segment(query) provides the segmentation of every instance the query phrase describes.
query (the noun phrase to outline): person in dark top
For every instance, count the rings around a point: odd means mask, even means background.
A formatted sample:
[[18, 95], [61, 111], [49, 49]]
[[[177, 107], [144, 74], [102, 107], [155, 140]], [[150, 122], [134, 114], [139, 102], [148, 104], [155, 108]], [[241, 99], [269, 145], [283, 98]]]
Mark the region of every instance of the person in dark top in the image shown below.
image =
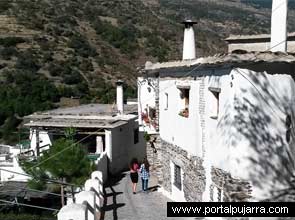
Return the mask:
[[130, 176], [132, 183], [132, 188], [133, 194], [136, 194], [136, 188], [138, 181], [138, 174], [139, 164], [137, 159], [135, 158], [133, 158], [130, 163]]

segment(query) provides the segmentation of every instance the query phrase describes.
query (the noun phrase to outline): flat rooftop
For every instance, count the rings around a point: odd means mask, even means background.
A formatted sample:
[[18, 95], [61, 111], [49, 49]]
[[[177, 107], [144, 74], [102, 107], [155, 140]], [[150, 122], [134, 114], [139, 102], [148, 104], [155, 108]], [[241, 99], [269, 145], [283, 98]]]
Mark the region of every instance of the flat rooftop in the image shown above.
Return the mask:
[[124, 105], [124, 115], [117, 115], [116, 105], [104, 104], [88, 104], [74, 107], [64, 108], [60, 108], [48, 111], [41, 112], [37, 112], [31, 115], [25, 117], [26, 121], [25, 126], [32, 127], [56, 127], [61, 128], [65, 127], [82, 128], [112, 128], [124, 125], [129, 120], [137, 118], [137, 105]]
[[145, 71], [154, 70], [165, 69], [181, 67], [208, 66], [217, 66], [231, 64], [244, 64], [263, 63], [261, 62], [268, 63], [295, 63], [295, 58], [294, 54], [277, 52], [278, 53], [268, 52], [249, 52], [240, 50], [227, 54], [218, 54], [213, 56], [197, 58], [198, 59], [186, 60], [174, 61], [170, 62], [156, 63], [147, 62], [144, 69]]
[[[234, 43], [251, 42], [265, 42], [270, 41], [271, 35], [269, 34], [261, 34], [257, 35], [231, 35], [227, 38], [224, 40], [230, 43]], [[294, 41], [295, 39], [295, 32], [291, 32], [293, 33], [288, 33], [287, 41]]]

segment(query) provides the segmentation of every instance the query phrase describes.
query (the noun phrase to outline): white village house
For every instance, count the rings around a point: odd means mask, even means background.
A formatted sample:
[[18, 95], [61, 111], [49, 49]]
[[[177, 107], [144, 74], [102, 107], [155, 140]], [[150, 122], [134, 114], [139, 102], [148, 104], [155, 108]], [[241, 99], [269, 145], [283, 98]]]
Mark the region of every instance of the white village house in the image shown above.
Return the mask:
[[[114, 174], [128, 168], [130, 160], [134, 157], [141, 158], [145, 157], [145, 144], [142, 132], [139, 131], [137, 111], [137, 105], [124, 105], [123, 100], [123, 90], [122, 81], [118, 81], [117, 86], [117, 105], [105, 104], [91, 104], [65, 108], [60, 108], [53, 110], [42, 112], [38, 112], [25, 117], [28, 122], [24, 125], [30, 128], [30, 144], [29, 148], [20, 152], [19, 148], [12, 152], [13, 148], [8, 153], [12, 158], [9, 166], [2, 167], [8, 170], [24, 173], [18, 163], [17, 159], [20, 154], [23, 156], [38, 156], [52, 145], [53, 141], [61, 137], [65, 137], [65, 131], [70, 128], [75, 129], [75, 134], [74, 139], [88, 150], [88, 157], [95, 161], [105, 152], [108, 157], [108, 172]], [[27, 177], [13, 173], [1, 171], [1, 181], [26, 181]]]
[[[157, 158], [162, 165], [158, 172], [158, 177], [165, 194], [176, 201], [246, 201], [277, 200], [288, 201], [288, 189], [293, 186], [294, 176], [294, 161], [295, 85], [294, 77], [295, 65], [295, 56], [286, 52], [286, 26], [287, 0], [280, 7], [276, 7], [279, 1], [273, 0], [273, 7], [278, 8], [272, 15], [272, 29], [270, 51], [259, 52], [239, 51], [223, 55], [219, 55], [197, 59], [195, 55], [195, 45], [193, 23], [189, 20], [185, 22], [185, 28], [183, 52], [183, 60], [179, 61], [162, 63], [154, 63], [147, 62], [138, 81], [143, 86], [139, 87], [139, 115], [143, 115], [145, 106], [155, 108], [156, 115], [152, 115], [158, 126]], [[147, 125], [143, 122], [143, 129], [149, 132]], [[148, 88], [154, 92], [147, 91]]]

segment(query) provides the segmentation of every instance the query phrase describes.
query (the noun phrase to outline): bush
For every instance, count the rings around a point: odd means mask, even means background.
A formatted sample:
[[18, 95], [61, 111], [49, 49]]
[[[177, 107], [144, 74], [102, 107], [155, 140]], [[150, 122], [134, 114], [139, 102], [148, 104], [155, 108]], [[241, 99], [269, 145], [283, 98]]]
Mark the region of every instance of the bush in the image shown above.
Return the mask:
[[75, 70], [70, 74], [72, 75], [66, 75], [64, 78], [63, 82], [69, 85], [77, 84], [81, 82], [83, 80], [79, 72]]
[[20, 37], [7, 37], [5, 38], [0, 38], [0, 45], [2, 45], [6, 47], [16, 46], [17, 44], [26, 42], [25, 39], [24, 39]]
[[80, 35], [76, 35], [72, 37], [68, 43], [68, 46], [74, 49], [80, 56], [84, 57], [95, 56], [96, 54], [96, 53], [95, 49], [91, 47], [91, 46], [88, 42], [88, 41], [83, 38], [84, 37]]
[[10, 8], [11, 8], [11, 3], [8, 1], [0, 1], [0, 13], [2, 13], [6, 11]]
[[38, 64], [38, 61], [34, 54], [34, 52], [30, 50], [28, 50], [20, 54], [19, 55], [16, 64], [16, 68], [21, 69], [29, 70], [35, 72], [40, 68]]
[[144, 138], [146, 142], [149, 142], [151, 138], [150, 136], [151, 135], [146, 132], [144, 132]]
[[94, 27], [95, 29], [97, 34], [101, 35], [102, 38], [115, 47], [119, 49], [123, 53], [131, 55], [136, 49], [137, 48], [136, 35], [137, 30], [136, 29], [133, 25], [129, 24], [125, 25], [121, 28], [113, 26], [110, 22], [100, 21], [102, 20], [97, 19], [95, 25], [94, 23]]
[[85, 71], [93, 71], [94, 69], [92, 63], [90, 59], [83, 59], [79, 66], [80, 70]]
[[10, 46], [8, 47], [4, 47], [0, 52], [1, 53], [1, 57], [6, 60], [8, 60], [13, 56], [17, 56], [18, 54], [18, 52], [14, 47]]
[[48, 69], [51, 76], [61, 76], [63, 71], [62, 65], [61, 67], [59, 64], [51, 63], [50, 64]]

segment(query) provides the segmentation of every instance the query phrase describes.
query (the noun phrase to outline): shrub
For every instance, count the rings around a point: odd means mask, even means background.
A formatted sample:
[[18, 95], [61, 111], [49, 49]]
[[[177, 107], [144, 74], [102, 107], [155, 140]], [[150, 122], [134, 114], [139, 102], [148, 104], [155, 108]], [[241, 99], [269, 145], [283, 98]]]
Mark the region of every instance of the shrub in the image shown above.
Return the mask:
[[150, 136], [151, 135], [146, 132], [144, 132], [144, 138], [146, 142], [149, 142], [151, 138]]
[[92, 63], [90, 59], [83, 59], [79, 66], [80, 70], [85, 71], [93, 71], [94, 69]]
[[21, 69], [32, 70], [30, 71], [36, 72], [39, 68], [38, 61], [34, 53], [30, 50], [28, 50], [20, 54], [19, 55], [16, 64], [16, 68]]
[[10, 46], [9, 47], [5, 47], [0, 51], [1, 55], [2, 58], [6, 60], [10, 59], [12, 56], [17, 56], [18, 54], [18, 52], [14, 47]]
[[0, 45], [2, 45], [6, 47], [16, 46], [17, 44], [26, 42], [25, 39], [24, 39], [20, 37], [7, 37], [5, 38], [0, 38]]
[[84, 57], [95, 56], [96, 54], [96, 53], [95, 49], [91, 47], [87, 40], [85, 40], [83, 36], [79, 35], [76, 35], [72, 37], [68, 43], [68, 46], [74, 49], [80, 56]]
[[82, 80], [82, 78], [79, 72], [75, 70], [70, 74], [72, 75], [66, 75], [64, 78], [63, 82], [69, 85], [77, 84], [81, 82]]
[[58, 76], [62, 75], [63, 69], [59, 64], [51, 63], [50, 64], [48, 69], [51, 76]]

